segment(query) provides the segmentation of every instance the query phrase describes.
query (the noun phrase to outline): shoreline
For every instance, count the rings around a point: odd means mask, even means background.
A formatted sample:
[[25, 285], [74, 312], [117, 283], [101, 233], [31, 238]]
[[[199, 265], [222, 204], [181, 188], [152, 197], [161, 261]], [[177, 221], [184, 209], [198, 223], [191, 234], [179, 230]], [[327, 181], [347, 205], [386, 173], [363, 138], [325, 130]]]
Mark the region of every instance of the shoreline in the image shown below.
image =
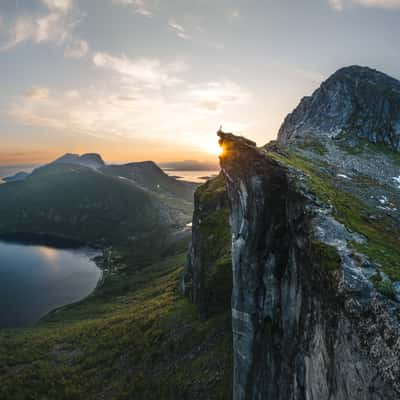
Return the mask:
[[[103, 286], [107, 277], [111, 274], [111, 269], [109, 265], [105, 265], [105, 262], [109, 262], [106, 258], [106, 252], [110, 250], [107, 247], [102, 249], [94, 249], [102, 252], [102, 255], [99, 255], [89, 258], [98, 267], [101, 272], [101, 276], [92, 291], [87, 295], [83, 298], [74, 302], [63, 305], [55, 308], [43, 315], [37, 322], [32, 325], [33, 328], [43, 323], [46, 323], [46, 319], [68, 308], [68, 307], [75, 306], [85, 301], [91, 297], [97, 295], [97, 293]], [[91, 247], [90, 245], [86, 245], [86, 247]]]
[[89, 261], [93, 262], [100, 271], [101, 274], [94, 288], [86, 295], [81, 299], [62, 305], [56, 307], [46, 312], [34, 322], [22, 326], [8, 327], [0, 328], [0, 331], [9, 330], [32, 329], [47, 321], [46, 319], [70, 307], [85, 301], [89, 298], [96, 295], [103, 286], [112, 269], [109, 254], [110, 248], [83, 242], [67, 237], [37, 233], [33, 234], [20, 232], [0, 233], [0, 241], [11, 244], [18, 244], [28, 246], [36, 246], [51, 247], [58, 250], [82, 250]]

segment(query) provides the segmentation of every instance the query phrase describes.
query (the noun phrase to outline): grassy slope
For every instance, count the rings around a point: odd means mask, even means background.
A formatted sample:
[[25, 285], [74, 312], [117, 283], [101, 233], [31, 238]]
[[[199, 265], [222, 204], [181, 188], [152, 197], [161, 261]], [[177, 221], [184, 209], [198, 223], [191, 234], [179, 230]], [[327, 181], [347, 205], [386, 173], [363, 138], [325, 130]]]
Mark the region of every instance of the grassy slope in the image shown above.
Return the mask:
[[[206, 320], [199, 318], [196, 308], [178, 293], [178, 278], [185, 260], [188, 243], [188, 234], [171, 234], [160, 225], [157, 217], [159, 204], [169, 204], [185, 215], [192, 211], [192, 203], [144, 190], [128, 181], [78, 166], [64, 165], [43, 168], [22, 184], [5, 185], [0, 188], [0, 230], [6, 231], [18, 221], [15, 231], [43, 232], [106, 245], [103, 263], [108, 272], [102, 286], [85, 300], [52, 313], [37, 326], [31, 329], [0, 331], [0, 399], [184, 399], [231, 399], [232, 365], [231, 319], [229, 310], [222, 310]], [[141, 230], [147, 231], [145, 239], [135, 233]], [[132, 233], [137, 237], [126, 242], [127, 236]]]
[[[268, 153], [274, 158], [284, 163], [301, 170], [306, 174], [311, 190], [322, 200], [333, 206], [335, 217], [349, 229], [354, 232], [358, 232], [368, 239], [366, 244], [352, 243], [353, 248], [360, 251], [369, 257], [371, 261], [381, 266], [381, 270], [387, 274], [392, 281], [400, 281], [400, 229], [393, 226], [392, 222], [387, 217], [383, 216], [377, 221], [372, 221], [367, 218], [367, 214], [376, 214], [376, 210], [370, 210], [369, 207], [353, 195], [340, 189], [336, 186], [333, 178], [321, 170], [320, 166], [310, 160], [303, 157], [293, 151], [288, 151], [286, 156], [276, 153]], [[381, 291], [386, 291], [383, 287]]]
[[115, 272], [108, 277], [103, 287], [85, 301], [52, 314], [36, 328], [0, 332], [0, 399], [7, 399], [151, 399], [227, 399], [231, 397], [231, 353], [230, 316], [228, 311], [216, 314], [207, 320], [200, 320], [194, 306], [178, 293], [178, 279], [185, 256], [185, 252], [167, 256], [156, 263], [137, 269], [129, 265], [118, 269], [118, 255], [113, 260]]

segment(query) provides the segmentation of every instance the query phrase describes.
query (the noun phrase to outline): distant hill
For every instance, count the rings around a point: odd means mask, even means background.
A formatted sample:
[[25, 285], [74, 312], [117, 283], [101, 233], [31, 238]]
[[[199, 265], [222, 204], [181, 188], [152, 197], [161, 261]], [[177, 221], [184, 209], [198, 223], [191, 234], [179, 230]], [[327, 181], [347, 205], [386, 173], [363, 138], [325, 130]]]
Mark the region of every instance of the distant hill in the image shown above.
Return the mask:
[[189, 182], [178, 181], [174, 178], [169, 176], [159, 167], [153, 161], [147, 161], [143, 162], [131, 163], [123, 165], [115, 165], [107, 166], [101, 169], [102, 172], [109, 175], [131, 180], [144, 189], [160, 194], [164, 194], [180, 198], [192, 202], [194, 190], [197, 185]]
[[71, 164], [80, 165], [97, 169], [98, 168], [105, 166], [105, 163], [100, 155], [96, 153], [88, 153], [81, 155], [68, 153], [51, 162], [57, 164]]
[[[141, 176], [139, 168], [126, 167], [118, 170], [112, 167], [99, 170], [72, 163], [67, 163], [62, 160], [37, 169], [23, 181], [0, 185], [0, 233], [27, 233], [60, 236], [95, 244], [118, 243], [126, 241], [130, 238], [140, 236], [154, 231], [182, 226], [190, 220], [192, 209], [190, 198], [190, 190], [194, 191], [194, 185], [175, 185], [164, 177], [165, 173], [159, 172], [154, 165], [148, 171], [146, 167]], [[168, 190], [168, 195], [149, 190], [148, 187], [158, 187]], [[138, 181], [126, 178], [130, 172]]]
[[29, 173], [21, 171], [11, 176], [4, 177], [3, 180], [3, 181], [7, 183], [19, 181], [25, 180], [29, 175]]

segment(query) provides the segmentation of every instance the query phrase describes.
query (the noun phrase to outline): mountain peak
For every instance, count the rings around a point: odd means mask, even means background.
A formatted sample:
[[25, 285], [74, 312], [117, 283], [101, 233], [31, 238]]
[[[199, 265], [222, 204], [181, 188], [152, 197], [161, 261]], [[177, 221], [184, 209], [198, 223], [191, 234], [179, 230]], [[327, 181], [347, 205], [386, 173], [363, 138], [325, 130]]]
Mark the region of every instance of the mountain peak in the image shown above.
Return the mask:
[[278, 142], [287, 143], [306, 140], [310, 138], [316, 138], [320, 139], [333, 138], [343, 134], [366, 139], [373, 143], [383, 143], [396, 150], [400, 151], [400, 82], [394, 78], [371, 68], [354, 65], [339, 69], [325, 81], [321, 85], [311, 96], [304, 97], [294, 111], [287, 116], [278, 133]]
[[80, 155], [71, 153], [67, 153], [53, 161], [52, 164], [76, 164], [96, 169], [101, 167], [105, 165], [105, 163], [102, 158], [100, 154], [96, 153], [87, 153]]

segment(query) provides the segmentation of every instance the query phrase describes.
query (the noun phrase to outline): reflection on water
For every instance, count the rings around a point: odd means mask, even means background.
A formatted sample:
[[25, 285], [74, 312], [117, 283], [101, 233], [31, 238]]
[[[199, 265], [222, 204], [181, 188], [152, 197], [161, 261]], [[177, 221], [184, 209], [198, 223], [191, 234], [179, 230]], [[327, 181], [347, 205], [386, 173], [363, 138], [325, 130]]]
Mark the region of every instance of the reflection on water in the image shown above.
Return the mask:
[[52, 248], [45, 246], [38, 246], [37, 249], [40, 255], [54, 262], [58, 259], [59, 253], [59, 251], [53, 248]]
[[172, 170], [164, 169], [164, 172], [171, 176], [172, 176], [179, 180], [183, 180], [191, 182], [199, 183], [203, 183], [208, 179], [211, 177], [216, 176], [219, 172], [220, 171], [212, 170], [189, 170], [191, 171], [185, 170]]
[[50, 311], [58, 307], [81, 300], [93, 291], [102, 275], [101, 271], [91, 259], [100, 253], [91, 249], [86, 248], [76, 249], [58, 249], [46, 246], [26, 245], [0, 241], [0, 328], [26, 326], [33, 324]]

